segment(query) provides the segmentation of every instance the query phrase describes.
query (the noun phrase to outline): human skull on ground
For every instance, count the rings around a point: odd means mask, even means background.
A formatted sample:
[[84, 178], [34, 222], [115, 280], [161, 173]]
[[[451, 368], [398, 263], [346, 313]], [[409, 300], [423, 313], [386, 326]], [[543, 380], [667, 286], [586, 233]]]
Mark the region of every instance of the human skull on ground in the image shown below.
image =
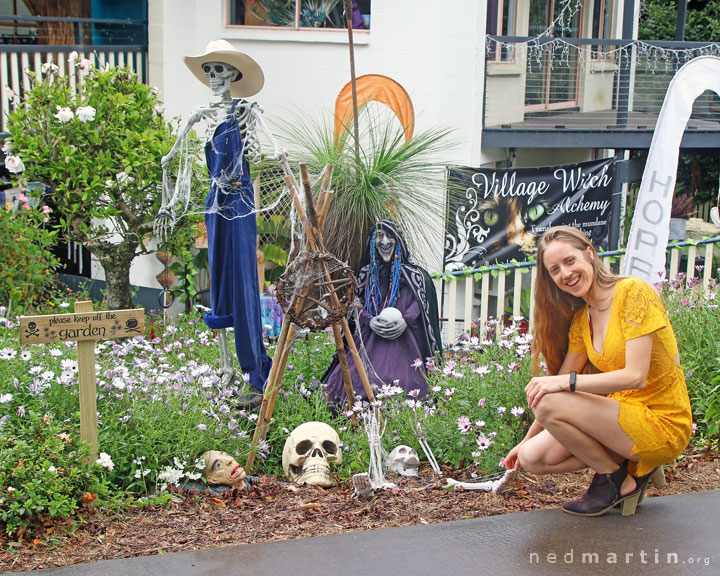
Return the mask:
[[201, 458], [205, 464], [203, 475], [209, 484], [213, 484], [236, 485], [242, 483], [246, 475], [244, 470], [232, 456], [223, 452], [213, 450], [204, 453]]
[[325, 423], [312, 421], [302, 424], [293, 430], [287, 438], [284, 446], [282, 458], [283, 470], [288, 479], [297, 484], [305, 484], [330, 487], [336, 484], [332, 474], [334, 467], [342, 463], [342, 454], [340, 446], [340, 439], [337, 433], [332, 427]]
[[386, 466], [400, 475], [418, 477], [419, 455], [413, 448], [403, 445], [399, 445], [391, 451], [386, 460]]

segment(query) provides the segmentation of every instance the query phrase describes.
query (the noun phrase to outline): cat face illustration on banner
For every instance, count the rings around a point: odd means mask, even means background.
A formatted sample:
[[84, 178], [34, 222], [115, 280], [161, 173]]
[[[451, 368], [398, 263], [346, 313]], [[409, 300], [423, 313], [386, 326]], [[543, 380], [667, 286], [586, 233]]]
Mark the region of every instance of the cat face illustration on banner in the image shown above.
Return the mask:
[[549, 227], [565, 224], [580, 228], [598, 248], [607, 248], [611, 208], [612, 185], [615, 174], [615, 158], [571, 165], [526, 169], [488, 169], [456, 168], [449, 171], [448, 186], [451, 191], [445, 243], [445, 268], [449, 270], [526, 260], [535, 253], [537, 237]]

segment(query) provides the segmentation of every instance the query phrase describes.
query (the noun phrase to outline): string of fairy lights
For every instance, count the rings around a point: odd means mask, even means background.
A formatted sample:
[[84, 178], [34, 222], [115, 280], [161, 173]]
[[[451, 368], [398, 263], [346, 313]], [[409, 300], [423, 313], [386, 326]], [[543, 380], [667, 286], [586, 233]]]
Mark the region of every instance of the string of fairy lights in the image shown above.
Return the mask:
[[701, 56], [720, 56], [720, 44], [715, 42], [681, 48], [661, 46], [655, 43], [638, 40], [621, 40], [622, 44], [615, 47], [604, 47], [600, 43], [591, 45], [574, 42], [572, 38], [562, 37], [572, 33], [576, 16], [583, 7], [582, 0], [561, 0], [559, 11], [549, 26], [536, 36], [522, 41], [503, 41], [491, 36], [487, 37], [486, 48], [488, 59], [495, 59], [496, 54], [502, 54], [505, 61], [516, 61], [518, 50], [524, 50], [526, 54], [527, 71], [531, 73], [541, 70], [547, 66], [552, 70], [558, 67], [569, 67], [576, 62], [583, 70], [587, 62], [594, 62], [600, 72], [622, 66], [629, 67], [633, 64], [644, 63], [645, 70], [652, 73], [659, 72], [673, 73], [677, 67], [694, 58]]

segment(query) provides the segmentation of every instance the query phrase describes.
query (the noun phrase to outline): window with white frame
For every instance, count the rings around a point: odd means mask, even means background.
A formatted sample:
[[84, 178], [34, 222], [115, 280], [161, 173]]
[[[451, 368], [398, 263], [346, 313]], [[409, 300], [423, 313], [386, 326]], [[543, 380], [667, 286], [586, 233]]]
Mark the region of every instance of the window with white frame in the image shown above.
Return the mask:
[[[488, 35], [511, 36], [515, 35], [516, 29], [516, 20], [517, 0], [488, 0], [487, 7], [487, 12], [486, 31]], [[499, 44], [490, 40], [488, 60], [495, 61], [514, 61], [513, 45], [509, 44]]]
[[[278, 27], [294, 29], [321, 28], [345, 28], [344, 0], [227, 0], [228, 8], [228, 24], [232, 26]], [[352, 0], [352, 25], [354, 29], [370, 29], [370, 8], [371, 0]]]

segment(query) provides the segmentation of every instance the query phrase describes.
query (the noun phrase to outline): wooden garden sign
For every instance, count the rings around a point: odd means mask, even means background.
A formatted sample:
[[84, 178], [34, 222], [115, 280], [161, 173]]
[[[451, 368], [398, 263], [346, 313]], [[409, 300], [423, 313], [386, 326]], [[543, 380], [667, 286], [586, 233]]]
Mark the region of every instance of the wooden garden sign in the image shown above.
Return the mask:
[[75, 313], [20, 317], [20, 345], [77, 341], [80, 420], [81, 440], [89, 444], [91, 462], [98, 458], [97, 412], [96, 407], [95, 340], [125, 338], [144, 334], [144, 309], [138, 309], [101, 311], [93, 311], [91, 301], [75, 302]]

